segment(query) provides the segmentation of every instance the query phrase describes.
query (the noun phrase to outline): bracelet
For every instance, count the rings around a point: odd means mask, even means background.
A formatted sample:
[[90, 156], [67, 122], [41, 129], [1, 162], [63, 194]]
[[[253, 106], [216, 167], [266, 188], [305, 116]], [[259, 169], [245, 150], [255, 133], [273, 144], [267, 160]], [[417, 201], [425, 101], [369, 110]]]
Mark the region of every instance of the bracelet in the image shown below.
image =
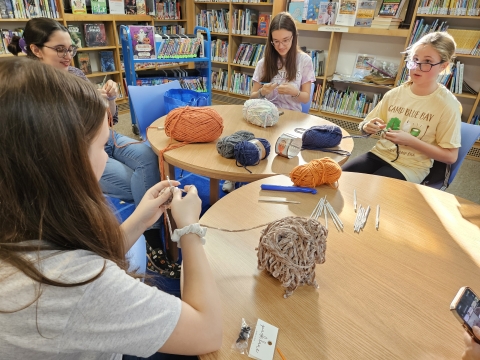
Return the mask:
[[265, 99], [265, 96], [262, 94], [261, 89], [262, 89], [261, 87], [258, 91], [259, 97], [261, 99]]
[[108, 102], [109, 101], [112, 101], [116, 99], [118, 97], [116, 95], [112, 97], [107, 97]]
[[301, 92], [300, 90], [299, 90], [297, 95], [293, 96], [292, 97], [292, 98], [296, 98], [300, 96]]
[[204, 237], [206, 233], [207, 229], [208, 228], [202, 227], [201, 227], [199, 223], [195, 223], [186, 226], [181, 229], [175, 229], [172, 235], [171, 234], [171, 239], [173, 242], [177, 242], [178, 249], [179, 248], [181, 248], [180, 238], [184, 235], [191, 233], [197, 234], [200, 238], [202, 245], [204, 245], [206, 241]]

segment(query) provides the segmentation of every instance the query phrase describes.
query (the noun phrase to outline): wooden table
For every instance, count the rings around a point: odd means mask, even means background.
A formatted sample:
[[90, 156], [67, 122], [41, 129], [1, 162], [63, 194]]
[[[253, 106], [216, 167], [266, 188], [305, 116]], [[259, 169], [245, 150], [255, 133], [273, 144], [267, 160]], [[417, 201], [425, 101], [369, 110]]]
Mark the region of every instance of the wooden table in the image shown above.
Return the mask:
[[[162, 171], [173, 179], [173, 168], [177, 167], [210, 178], [210, 204], [215, 203], [219, 197], [219, 180], [226, 180], [248, 182], [279, 174], [288, 174], [295, 166], [307, 163], [312, 160], [324, 157], [329, 157], [341, 164], [347, 161], [347, 157], [327, 152], [315, 151], [302, 151], [297, 157], [289, 159], [276, 155], [274, 149], [276, 141], [281, 134], [285, 132], [293, 133], [294, 129], [298, 127], [307, 129], [314, 125], [331, 124], [331, 122], [315, 116], [295, 111], [284, 110], [284, 115], [280, 116], [279, 121], [275, 126], [264, 128], [253, 125], [244, 120], [242, 114], [243, 105], [221, 105], [212, 107], [222, 116], [224, 123], [224, 129], [221, 137], [230, 135], [239, 130], [246, 130], [252, 132], [256, 137], [265, 138], [271, 143], [271, 153], [267, 158], [255, 166], [248, 167], [251, 173], [241, 167], [237, 167], [234, 159], [227, 159], [219, 155], [216, 149], [216, 142], [191, 144], [164, 153], [165, 167]], [[168, 146], [170, 138], [166, 136], [165, 131], [149, 128], [146, 133], [153, 150], [157, 153]], [[352, 152], [354, 144], [352, 138], [344, 139], [337, 148]], [[151, 127], [164, 127], [165, 116], [152, 123]], [[342, 129], [343, 136], [350, 135]]]
[[[242, 317], [254, 323], [259, 318], [279, 328], [277, 346], [287, 359], [340, 359], [398, 359], [407, 360], [460, 359], [463, 350], [462, 327], [449, 311], [450, 303], [460, 287], [468, 285], [480, 294], [480, 206], [451, 194], [416, 184], [370, 175], [344, 172], [340, 180], [338, 189], [320, 186], [317, 195], [267, 191], [260, 190], [260, 183], [291, 185], [290, 178], [283, 176], [275, 176], [243, 186], [220, 200], [204, 214], [200, 223], [215, 227], [230, 229], [244, 229], [293, 215], [309, 217], [318, 200], [325, 195], [345, 225], [344, 232], [337, 232], [329, 217], [329, 230], [325, 263], [316, 267], [316, 279], [320, 288], [300, 287], [287, 299], [283, 298], [284, 291], [278, 280], [257, 269], [256, 248], [262, 229], [233, 233], [208, 229], [205, 248], [214, 272], [223, 303], [223, 344], [220, 351], [201, 356], [201, 360], [212, 359], [245, 359], [243, 355], [232, 353], [231, 346], [238, 336]], [[378, 203], [381, 207], [379, 231], [375, 231], [375, 210], [370, 215], [364, 230], [359, 234], [353, 231], [355, 216], [353, 205], [353, 189], [357, 192], [358, 203], [375, 209]], [[261, 198], [267, 197], [300, 201], [301, 204], [278, 204], [257, 202]], [[276, 352], [274, 359], [281, 359]]]

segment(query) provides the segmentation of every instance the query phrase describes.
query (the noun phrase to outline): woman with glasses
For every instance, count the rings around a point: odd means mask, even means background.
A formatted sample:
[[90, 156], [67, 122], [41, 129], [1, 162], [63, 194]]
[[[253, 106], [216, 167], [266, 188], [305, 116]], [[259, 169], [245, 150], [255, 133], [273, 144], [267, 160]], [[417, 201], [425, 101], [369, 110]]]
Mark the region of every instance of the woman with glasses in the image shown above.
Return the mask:
[[[105, 150], [109, 156], [105, 170], [100, 180], [100, 184], [104, 193], [110, 196], [126, 201], [134, 201], [137, 207], [145, 192], [160, 181], [160, 175], [157, 157], [150, 147], [143, 143], [129, 144], [137, 141], [126, 136], [119, 134], [111, 129], [109, 139], [105, 146]], [[87, 77], [80, 69], [70, 66], [71, 62], [77, 51], [66, 28], [55, 20], [47, 18], [33, 18], [26, 23], [23, 38], [15, 37], [9, 45], [9, 49], [15, 56], [22, 51], [25, 52], [28, 58], [35, 59], [88, 81]], [[169, 262], [162, 250], [163, 246], [160, 235], [161, 221], [159, 220], [149, 229], [143, 232], [148, 244], [156, 255], [150, 257], [149, 269], [155, 271], [164, 276], [178, 278], [181, 270], [177, 264]], [[118, 114], [115, 100], [117, 96], [117, 84], [109, 79], [99, 91], [108, 102], [110, 111], [113, 116], [113, 124], [118, 123]]]
[[406, 50], [406, 65], [409, 70], [410, 79], [405, 83], [387, 92], [382, 100], [359, 125], [359, 129], [365, 134], [375, 134], [381, 132], [381, 137], [372, 150], [349, 161], [341, 168], [345, 171], [367, 173], [399, 179], [417, 183], [421, 183], [429, 173], [434, 160], [449, 164], [455, 163], [460, 145], [461, 105], [452, 93], [444, 86], [437, 82], [439, 74], [447, 70], [455, 54], [456, 45], [454, 40], [447, 32], [435, 32], [424, 36]]
[[292, 110], [301, 111], [301, 103], [307, 103], [310, 99], [311, 87], [311, 83], [315, 81], [312, 59], [298, 48], [297, 40], [298, 36], [295, 23], [291, 15], [285, 12], [282, 12], [275, 16], [271, 22], [269, 30], [268, 39], [266, 45], [264, 58], [259, 61], [253, 75], [253, 86], [250, 98], [265, 98], [273, 102], [277, 107]]

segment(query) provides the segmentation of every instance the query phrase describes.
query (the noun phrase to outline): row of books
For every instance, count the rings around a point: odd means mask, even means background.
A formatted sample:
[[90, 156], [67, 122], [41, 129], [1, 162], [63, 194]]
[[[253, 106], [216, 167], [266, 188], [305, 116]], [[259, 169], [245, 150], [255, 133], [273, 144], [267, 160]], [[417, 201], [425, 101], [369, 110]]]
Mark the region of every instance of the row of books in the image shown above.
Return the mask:
[[212, 60], [218, 62], [223, 62], [227, 63], [228, 61], [228, 41], [219, 39], [215, 40], [212, 40], [211, 45], [211, 52]]
[[258, 18], [259, 14], [257, 9], [244, 8], [246, 9], [234, 9], [234, 12], [232, 16], [232, 33], [242, 35], [257, 35], [258, 25]]
[[3, 29], [0, 29], [0, 54], [7, 54], [11, 52], [9, 51], [8, 51], [7, 47], [10, 43], [13, 36], [23, 36], [23, 31], [22, 27], [14, 30]]
[[25, 19], [26, 18], [44, 17], [53, 18], [59, 18], [58, 8], [55, 0], [0, 0], [0, 15], [2, 19], [15, 18]]
[[116, 71], [113, 51], [101, 51], [97, 53], [78, 52], [75, 58], [75, 64], [85, 75], [92, 74], [91, 60], [91, 56], [98, 56], [100, 61], [101, 68], [100, 71], [103, 72], [109, 72]]
[[455, 39], [456, 45], [456, 53], [461, 54], [468, 54], [475, 55], [475, 52], [478, 52], [480, 41], [480, 30], [472, 30], [452, 29], [448, 29], [448, 33]]
[[480, 2], [477, 0], [421, 0], [421, 1], [417, 10], [417, 14], [433, 14], [444, 15], [467, 16], [480, 16]]
[[156, 40], [157, 57], [158, 59], [179, 58], [189, 58], [196, 57], [201, 45], [203, 45], [203, 39], [197, 36], [193, 35], [173, 36], [165, 35], [161, 35], [156, 38], [160, 38], [160, 41]]
[[147, 15], [151, 15], [158, 19], [176, 20], [181, 19], [181, 9], [180, 0], [108, 0], [108, 5], [106, 0], [89, 0], [90, 5], [87, 7], [87, 0], [65, 0], [65, 11], [75, 14], [85, 14], [89, 13], [96, 14], [108, 14]]
[[208, 28], [211, 32], [224, 33], [228, 34], [230, 16], [229, 15], [229, 9], [221, 8], [223, 9], [218, 9], [202, 10], [196, 15], [195, 20], [196, 26], [200, 26]]
[[217, 71], [212, 71], [211, 81], [212, 89], [223, 91], [228, 91], [228, 71], [225, 69], [220, 69]]
[[480, 115], [474, 115], [472, 118], [470, 123], [476, 125], [480, 125]]
[[108, 42], [106, 36], [105, 25], [102, 23], [95, 24], [83, 24], [83, 32], [81, 26], [77, 25], [67, 25], [73, 45], [79, 48], [88, 47], [93, 47], [106, 46]]
[[230, 83], [230, 92], [241, 95], [250, 96], [251, 90], [253, 84], [252, 75], [245, 74], [240, 72], [235, 71], [231, 76]]
[[320, 98], [322, 90], [322, 85], [319, 81], [315, 86], [314, 88], [314, 92], [312, 96], [312, 101], [310, 107], [310, 109], [317, 110], [319, 110], [320, 106]]
[[263, 56], [265, 49], [265, 44], [258, 44], [242, 43], [239, 47], [232, 62], [235, 64], [250, 66], [256, 66], [258, 62]]
[[158, 77], [138, 78], [136, 82], [136, 86], [150, 86], [159, 85], [170, 82], [176, 80], [180, 81], [180, 86], [184, 89], [194, 90], [200, 92], [206, 92], [206, 78], [199, 76], [201, 77], [188, 77], [184, 78], [170, 77]]
[[335, 89], [331, 87], [325, 90], [325, 92], [321, 107], [322, 111], [334, 112], [334, 113], [363, 118], [377, 105], [381, 98], [381, 94], [377, 93], [373, 95], [373, 99], [369, 100], [366, 94], [360, 92], [347, 90], [343, 91]]
[[225, 3], [240, 3], [265, 4], [273, 4], [273, 0], [195, 0], [196, 3], [208, 2]]
[[324, 75], [325, 65], [325, 54], [324, 50], [308, 49], [304, 47], [300, 48], [312, 58], [312, 60], [314, 71], [315, 76], [322, 76]]
[[426, 34], [438, 31], [447, 31], [449, 27], [448, 22], [444, 21], [440, 22], [439, 19], [435, 19], [432, 24], [427, 24], [425, 19], [424, 18], [420, 19], [417, 19], [414, 26], [409, 42], [409, 46], [414, 43]]
[[174, 34], [179, 34], [181, 35], [185, 34], [185, 29], [183, 26], [179, 25], [165, 25], [163, 26], [155, 26], [155, 33], [160, 35], [167, 34], [167, 35]]

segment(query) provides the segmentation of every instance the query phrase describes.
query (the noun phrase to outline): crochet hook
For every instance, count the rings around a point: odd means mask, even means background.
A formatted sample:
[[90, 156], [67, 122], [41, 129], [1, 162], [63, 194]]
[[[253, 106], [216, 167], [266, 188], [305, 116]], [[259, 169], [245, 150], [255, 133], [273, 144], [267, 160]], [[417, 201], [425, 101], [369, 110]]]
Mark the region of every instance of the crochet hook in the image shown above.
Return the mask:
[[261, 187], [262, 190], [280, 191], [291, 192], [296, 192], [309, 193], [316, 194], [317, 190], [313, 188], [302, 187], [292, 186], [282, 186], [278, 185], [262, 184]]
[[294, 201], [279, 199], [258, 199], [259, 202], [264, 202], [281, 203], [287, 203], [296, 204], [300, 204], [300, 202], [298, 201]]

